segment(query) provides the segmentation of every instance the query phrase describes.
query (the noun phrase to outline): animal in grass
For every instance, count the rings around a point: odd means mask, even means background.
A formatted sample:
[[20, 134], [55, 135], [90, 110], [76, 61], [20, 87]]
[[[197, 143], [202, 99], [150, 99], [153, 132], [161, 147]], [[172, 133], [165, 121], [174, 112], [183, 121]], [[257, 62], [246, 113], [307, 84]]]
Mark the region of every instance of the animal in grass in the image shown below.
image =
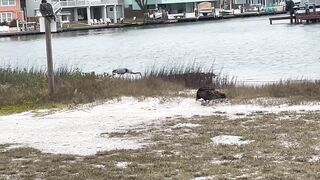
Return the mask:
[[114, 69], [112, 72], [113, 75], [117, 75], [132, 74], [139, 74], [142, 78], [142, 74], [139, 72], [133, 72], [132, 70], [125, 68], [117, 68], [119, 69]]
[[226, 97], [225, 93], [220, 92], [215, 90], [215, 88], [207, 87], [200, 87], [197, 92], [196, 98], [197, 100], [202, 99], [206, 101], [208, 101], [216, 99], [222, 99], [226, 98]]

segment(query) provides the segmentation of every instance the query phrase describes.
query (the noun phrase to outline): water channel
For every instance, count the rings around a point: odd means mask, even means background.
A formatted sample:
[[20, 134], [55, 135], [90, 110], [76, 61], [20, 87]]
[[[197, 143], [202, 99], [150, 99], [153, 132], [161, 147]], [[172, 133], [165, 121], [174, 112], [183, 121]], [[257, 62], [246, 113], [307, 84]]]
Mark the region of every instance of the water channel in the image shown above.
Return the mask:
[[[211, 21], [161, 25], [115, 29], [107, 29], [59, 33], [53, 35], [53, 46], [55, 67], [67, 66], [80, 68], [84, 71], [111, 72], [113, 68], [125, 67], [141, 72], [153, 67], [172, 66], [197, 64], [205, 68], [213, 66], [216, 70], [232, 76], [237, 76], [239, 80], [250, 82], [258, 82], [275, 81], [281, 79], [320, 79], [320, 24], [298, 25], [290, 25], [287, 21], [279, 22], [269, 25], [268, 17], [254, 17], [252, 18], [245, 18]], [[46, 57], [44, 35], [35, 35], [20, 37], [0, 38], [0, 67], [30, 67], [43, 68], [46, 64]]]

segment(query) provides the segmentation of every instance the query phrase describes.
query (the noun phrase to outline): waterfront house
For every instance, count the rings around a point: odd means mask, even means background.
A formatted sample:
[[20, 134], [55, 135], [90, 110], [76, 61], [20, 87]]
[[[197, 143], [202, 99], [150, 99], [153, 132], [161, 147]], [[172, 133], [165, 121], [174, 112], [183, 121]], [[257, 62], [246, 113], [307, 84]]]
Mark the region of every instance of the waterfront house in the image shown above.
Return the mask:
[[[197, 10], [199, 3], [206, 2], [210, 3], [212, 7], [214, 7], [218, 4], [217, 0], [149, 0], [148, 3], [148, 9], [155, 9], [159, 11], [160, 12], [164, 11], [168, 13], [168, 14], [172, 14], [184, 16], [190, 13], [195, 13]], [[125, 13], [126, 17], [130, 17], [134, 16], [141, 17], [142, 13], [138, 5], [135, 1], [136, 0], [125, 0]]]
[[[231, 3], [233, 8], [238, 8], [236, 7], [241, 6], [248, 9], [248, 8], [257, 7], [261, 8], [262, 7], [266, 9], [267, 8], [280, 6], [284, 6], [285, 4], [285, 0], [235, 0], [233, 1], [231, 0]], [[281, 10], [283, 10], [283, 8], [278, 9]]]
[[24, 20], [24, 14], [21, 8], [21, 4], [20, 0], [0, 0], [0, 22], [10, 22], [15, 19], [22, 21]]
[[[60, 21], [78, 21], [85, 22], [92, 25], [93, 20], [99, 20], [101, 19], [106, 20], [108, 17], [112, 22], [117, 23], [120, 18], [124, 18], [124, 5], [123, 0], [48, 0], [48, 3], [52, 4], [54, 12], [59, 16]], [[27, 14], [28, 18], [32, 18], [40, 15], [39, 12], [39, 6], [42, 0], [29, 0], [26, 2]]]

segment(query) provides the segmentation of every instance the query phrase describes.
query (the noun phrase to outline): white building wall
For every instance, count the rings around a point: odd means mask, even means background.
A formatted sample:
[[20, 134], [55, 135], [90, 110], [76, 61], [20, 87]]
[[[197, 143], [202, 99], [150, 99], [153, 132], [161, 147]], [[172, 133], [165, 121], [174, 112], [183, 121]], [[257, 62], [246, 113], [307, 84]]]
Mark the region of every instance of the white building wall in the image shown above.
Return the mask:
[[[112, 20], [114, 20], [114, 6], [107, 6], [107, 17]], [[120, 19], [121, 18], [123, 14], [122, 13], [122, 7], [120, 6], [116, 6], [117, 8], [116, 7], [117, 15], [116, 13], [117, 19]]]

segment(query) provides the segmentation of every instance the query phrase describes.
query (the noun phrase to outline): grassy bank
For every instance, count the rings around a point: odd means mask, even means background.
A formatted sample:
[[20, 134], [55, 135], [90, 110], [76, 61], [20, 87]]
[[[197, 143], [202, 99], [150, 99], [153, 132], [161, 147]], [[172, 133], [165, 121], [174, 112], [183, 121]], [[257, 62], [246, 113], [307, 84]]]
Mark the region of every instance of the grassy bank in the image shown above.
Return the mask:
[[[68, 104], [90, 103], [95, 101], [115, 98], [121, 96], [149, 97], [156, 96], [170, 96], [186, 88], [196, 87], [202, 85], [212, 85], [212, 80], [213, 72], [209, 71], [205, 72], [200, 69], [188, 69], [178, 70], [173, 68], [170, 73], [162, 71], [151, 70], [140, 78], [136, 79], [125, 78], [121, 76], [114, 77], [108, 74], [84, 73], [76, 69], [59, 68], [55, 73], [55, 92], [53, 96], [48, 96], [46, 72], [32, 69], [22, 69], [2, 68], [0, 71], [0, 114], [6, 114], [16, 112], [20, 112], [41, 107], [47, 107]], [[209, 80], [211, 76], [211, 81]]]
[[[0, 144], [0, 179], [191, 179], [196, 178], [205, 179], [319, 179], [319, 151], [320, 116], [318, 111], [291, 111], [271, 112], [256, 111], [248, 115], [237, 113], [230, 119], [228, 115], [223, 112], [214, 116], [204, 117], [195, 116], [191, 118], [173, 117], [168, 117], [162, 123], [146, 124], [142, 126], [133, 126], [125, 130], [99, 133], [95, 135], [108, 139], [114, 138], [125, 139], [141, 139], [146, 144], [143, 148], [134, 150], [116, 150], [100, 152], [94, 155], [84, 156], [45, 153], [35, 149], [26, 147], [15, 148], [7, 144]], [[56, 73], [56, 92], [52, 97], [48, 96], [45, 72], [32, 70], [6, 69], [0, 69], [0, 114], [18, 112], [41, 107], [57, 107], [72, 104], [84, 103], [115, 98], [121, 96], [177, 96], [179, 91], [200, 86], [214, 86], [225, 92], [232, 101], [241, 101], [261, 97], [283, 98], [301, 101], [308, 100], [319, 100], [320, 81], [282, 81], [277, 83], [258, 86], [250, 86], [237, 83], [235, 79], [214, 74], [212, 70], [204, 70], [200, 68], [184, 68], [180, 67], [169, 69], [165, 68], [147, 71], [140, 79], [131, 79], [116, 78], [105, 74], [83, 73], [78, 70], [59, 69]], [[225, 135], [238, 136], [251, 143], [239, 145], [214, 143], [213, 138]]]
[[29, 69], [0, 68], [0, 114], [6, 114], [25, 111], [31, 109], [56, 107], [73, 104], [87, 103], [115, 98], [121, 96], [149, 97], [156, 96], [172, 96], [177, 95], [179, 91], [186, 89], [196, 89], [202, 86], [213, 86], [225, 92], [230, 99], [250, 99], [260, 97], [287, 97], [299, 100], [320, 100], [320, 81], [282, 81], [277, 83], [255, 86], [242, 85], [236, 82], [236, 78], [229, 77], [214, 73], [213, 69], [205, 70], [200, 67], [193, 66], [189, 67], [181, 67], [151, 69], [146, 71], [142, 78], [134, 79], [126, 79], [122, 77], [116, 78], [107, 74], [84, 73], [77, 69], [59, 68], [55, 73], [55, 94], [52, 96], [48, 96], [46, 72], [41, 70]]

